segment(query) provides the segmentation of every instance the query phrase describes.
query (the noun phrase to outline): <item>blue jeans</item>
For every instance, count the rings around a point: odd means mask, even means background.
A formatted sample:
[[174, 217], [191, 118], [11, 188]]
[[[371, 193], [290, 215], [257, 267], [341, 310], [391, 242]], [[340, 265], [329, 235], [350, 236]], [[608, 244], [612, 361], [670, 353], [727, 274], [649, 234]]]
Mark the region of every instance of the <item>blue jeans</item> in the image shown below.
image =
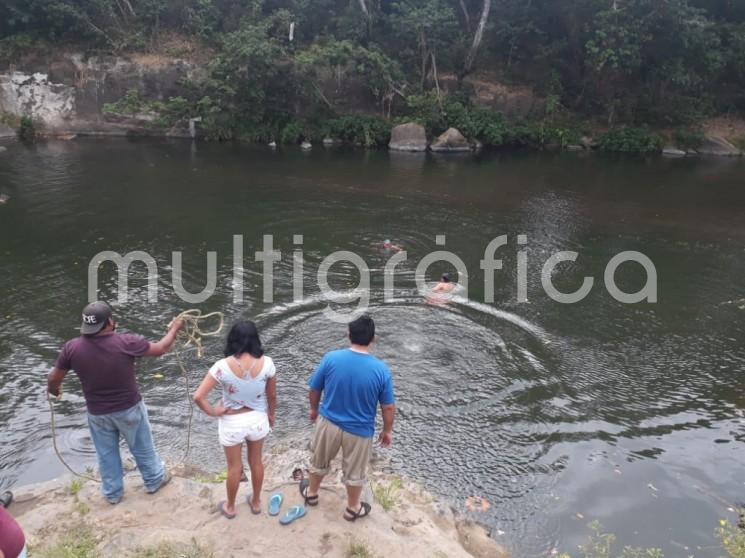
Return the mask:
[[120, 437], [124, 438], [142, 476], [146, 491], [153, 492], [159, 488], [166, 473], [165, 467], [154, 447], [147, 411], [143, 400], [127, 410], [104, 415], [88, 415], [88, 421], [92, 439], [96, 450], [102, 482], [102, 491], [105, 498], [114, 504], [122, 498], [124, 488], [122, 463], [119, 448]]

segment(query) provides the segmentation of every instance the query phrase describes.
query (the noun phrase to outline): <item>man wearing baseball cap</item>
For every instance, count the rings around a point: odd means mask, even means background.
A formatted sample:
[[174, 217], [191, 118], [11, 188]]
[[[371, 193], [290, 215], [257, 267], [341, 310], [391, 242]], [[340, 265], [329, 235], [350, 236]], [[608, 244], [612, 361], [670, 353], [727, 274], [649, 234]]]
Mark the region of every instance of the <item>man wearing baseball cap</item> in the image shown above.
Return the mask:
[[136, 358], [144, 356], [161, 356], [170, 349], [183, 322], [179, 319], [171, 323], [168, 332], [160, 341], [153, 343], [138, 335], [115, 332], [116, 324], [109, 304], [98, 301], [85, 306], [82, 316], [81, 336], [65, 343], [48, 378], [48, 392], [59, 397], [62, 381], [69, 370], [73, 370], [80, 379], [87, 406], [89, 427], [98, 459], [104, 497], [112, 504], [117, 504], [123, 496], [123, 471], [119, 448], [120, 437], [124, 438], [136, 462], [143, 479], [146, 492], [152, 494], [169, 482], [171, 477], [154, 448], [147, 410], [138, 389], [134, 364]]

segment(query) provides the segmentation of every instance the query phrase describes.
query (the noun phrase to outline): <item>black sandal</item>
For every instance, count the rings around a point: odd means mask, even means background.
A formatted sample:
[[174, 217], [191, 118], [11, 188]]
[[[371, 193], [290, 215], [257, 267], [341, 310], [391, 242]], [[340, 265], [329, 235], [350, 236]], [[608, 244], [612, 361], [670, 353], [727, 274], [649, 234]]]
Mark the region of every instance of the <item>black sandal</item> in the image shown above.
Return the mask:
[[7, 508], [9, 507], [13, 500], [13, 493], [9, 491], [5, 491], [0, 497], [0, 507]]
[[[361, 502], [359, 511], [357, 512], [348, 507], [345, 509], [344, 519], [350, 522], [353, 522], [359, 519], [363, 518], [367, 516], [371, 513], [371, 505], [366, 502]], [[346, 515], [349, 514], [349, 516]]]
[[306, 505], [314, 507], [318, 505], [319, 501], [319, 495], [310, 496], [307, 494], [309, 487], [310, 483], [308, 479], [303, 479], [299, 485], [300, 494], [304, 499]]

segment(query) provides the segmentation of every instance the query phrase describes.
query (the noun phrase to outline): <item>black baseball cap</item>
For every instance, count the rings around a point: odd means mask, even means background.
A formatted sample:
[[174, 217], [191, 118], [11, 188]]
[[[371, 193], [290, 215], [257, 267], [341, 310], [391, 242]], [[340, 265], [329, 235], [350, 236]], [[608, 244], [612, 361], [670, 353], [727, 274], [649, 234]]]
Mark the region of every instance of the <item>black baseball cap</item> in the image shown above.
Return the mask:
[[97, 301], [87, 305], [83, 310], [82, 315], [82, 324], [80, 330], [82, 335], [92, 335], [97, 333], [103, 329], [107, 323], [108, 319], [112, 317], [112, 308], [105, 302]]

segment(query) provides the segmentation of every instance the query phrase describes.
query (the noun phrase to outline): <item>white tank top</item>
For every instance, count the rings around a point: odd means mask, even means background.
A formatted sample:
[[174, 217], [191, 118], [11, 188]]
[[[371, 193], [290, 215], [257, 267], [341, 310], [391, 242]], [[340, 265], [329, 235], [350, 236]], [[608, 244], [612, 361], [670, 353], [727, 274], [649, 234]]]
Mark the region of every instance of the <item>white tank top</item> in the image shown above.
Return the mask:
[[260, 372], [253, 379], [249, 374], [244, 378], [237, 377], [230, 367], [226, 359], [219, 360], [210, 368], [209, 373], [221, 386], [223, 394], [223, 405], [228, 409], [239, 409], [247, 407], [257, 411], [267, 412], [268, 406], [266, 395], [266, 382], [276, 375], [276, 369], [272, 359], [264, 355], [264, 363]]

